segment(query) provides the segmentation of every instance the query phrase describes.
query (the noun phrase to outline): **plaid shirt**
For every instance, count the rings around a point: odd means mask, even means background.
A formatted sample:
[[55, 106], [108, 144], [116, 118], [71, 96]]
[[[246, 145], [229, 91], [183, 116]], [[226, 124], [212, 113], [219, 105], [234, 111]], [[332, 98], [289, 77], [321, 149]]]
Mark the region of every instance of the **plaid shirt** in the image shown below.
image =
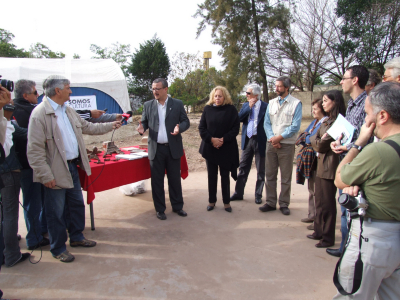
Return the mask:
[[[362, 93], [354, 100], [350, 98], [346, 112], [346, 117], [345, 117], [356, 129], [353, 136], [352, 141], [352, 143], [350, 143], [346, 146], [348, 151], [351, 149], [352, 145], [357, 139], [359, 135], [361, 127], [365, 122], [365, 115], [366, 117], [365, 108], [365, 102], [367, 95], [365, 91]], [[373, 141], [373, 137], [367, 142], [369, 143]]]

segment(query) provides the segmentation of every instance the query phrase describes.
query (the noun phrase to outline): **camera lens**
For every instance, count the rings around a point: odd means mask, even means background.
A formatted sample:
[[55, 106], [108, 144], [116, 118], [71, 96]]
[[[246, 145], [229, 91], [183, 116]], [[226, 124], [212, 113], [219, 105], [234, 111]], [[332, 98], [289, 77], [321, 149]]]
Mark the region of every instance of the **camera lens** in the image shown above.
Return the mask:
[[0, 84], [9, 91], [12, 92], [14, 89], [14, 82], [10, 80], [2, 79], [1, 81], [0, 79]]
[[358, 200], [354, 197], [347, 194], [343, 193], [339, 198], [338, 200], [339, 204], [346, 208], [346, 209], [351, 210], [352, 210], [358, 207]]

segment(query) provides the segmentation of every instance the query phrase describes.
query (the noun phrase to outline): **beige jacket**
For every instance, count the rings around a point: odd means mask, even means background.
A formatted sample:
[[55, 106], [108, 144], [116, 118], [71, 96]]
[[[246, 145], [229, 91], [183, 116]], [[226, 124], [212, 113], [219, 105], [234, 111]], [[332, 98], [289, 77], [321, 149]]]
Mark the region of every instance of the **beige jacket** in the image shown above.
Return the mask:
[[[60, 130], [57, 124], [57, 117], [49, 101], [45, 98], [32, 112], [28, 130], [28, 138], [27, 155], [29, 163], [34, 172], [33, 181], [42, 183], [43, 184], [51, 181], [55, 178], [57, 188], [73, 188], [73, 182], [69, 170], [66, 158], [65, 149]], [[91, 123], [81, 119], [74, 109], [67, 107], [66, 113], [70, 121], [78, 142], [80, 156], [81, 160], [80, 167], [85, 170], [88, 175], [92, 175], [82, 133], [95, 135], [107, 133], [112, 130], [113, 123]]]

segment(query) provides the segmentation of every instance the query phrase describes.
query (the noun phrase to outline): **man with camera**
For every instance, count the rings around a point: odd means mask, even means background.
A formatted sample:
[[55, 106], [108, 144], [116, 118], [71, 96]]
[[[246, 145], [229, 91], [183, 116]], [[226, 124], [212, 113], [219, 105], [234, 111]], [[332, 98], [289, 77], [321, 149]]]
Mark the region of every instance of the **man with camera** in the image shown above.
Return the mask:
[[[345, 249], [341, 259], [338, 264], [338, 271], [335, 282], [339, 292], [333, 299], [373, 299], [377, 294], [382, 299], [400, 299], [400, 236], [400, 202], [398, 198], [400, 194], [400, 174], [399, 170], [400, 162], [400, 84], [393, 82], [387, 82], [379, 85], [372, 90], [365, 103], [365, 123], [362, 127], [358, 138], [348, 153], [337, 168], [335, 182], [336, 186], [350, 196], [356, 196], [363, 190], [368, 206], [364, 217], [358, 208], [364, 206], [357, 198], [351, 198], [354, 209], [350, 212], [351, 216], [349, 234]], [[363, 149], [373, 134], [383, 141], [370, 144]]]

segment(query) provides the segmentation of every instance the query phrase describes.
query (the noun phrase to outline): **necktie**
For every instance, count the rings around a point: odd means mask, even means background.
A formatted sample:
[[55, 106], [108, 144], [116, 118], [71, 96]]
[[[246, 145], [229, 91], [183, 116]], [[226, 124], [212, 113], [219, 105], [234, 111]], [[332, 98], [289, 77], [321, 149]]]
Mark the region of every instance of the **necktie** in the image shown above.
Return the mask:
[[254, 105], [251, 110], [250, 118], [248, 123], [247, 130], [247, 135], [250, 139], [251, 138], [253, 134], [254, 120]]

